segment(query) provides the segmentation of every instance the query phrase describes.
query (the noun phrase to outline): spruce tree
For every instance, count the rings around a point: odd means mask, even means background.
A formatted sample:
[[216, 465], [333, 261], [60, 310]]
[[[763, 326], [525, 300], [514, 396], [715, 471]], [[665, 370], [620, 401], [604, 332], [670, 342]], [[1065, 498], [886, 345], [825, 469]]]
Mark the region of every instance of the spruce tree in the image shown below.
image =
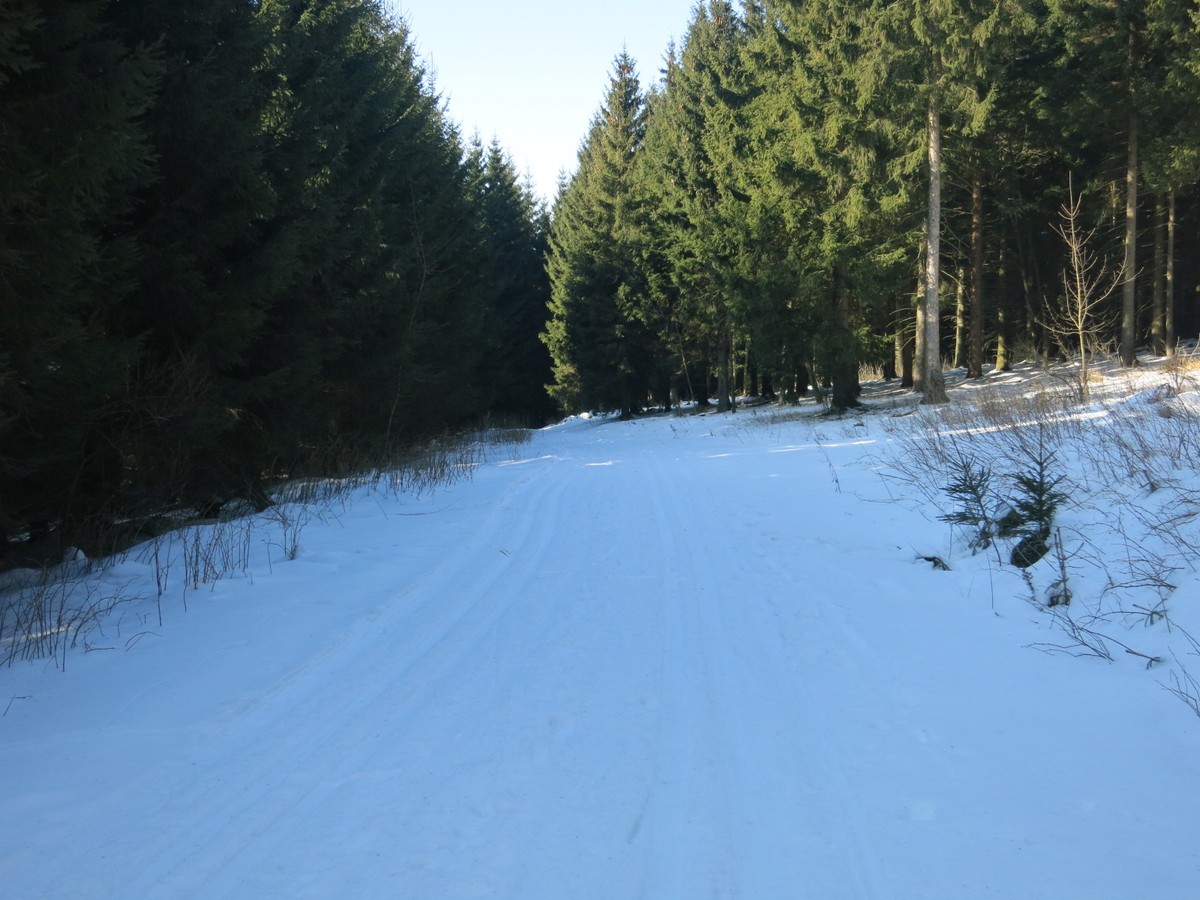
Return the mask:
[[[267, 0], [259, 6], [258, 19], [270, 37], [266, 67], [271, 90], [263, 121], [266, 172], [272, 191], [272, 213], [261, 221], [262, 261], [273, 278], [262, 285], [266, 315], [244, 376], [257, 380], [261, 388], [253, 405], [274, 456], [291, 468], [300, 463], [293, 448], [310, 448], [319, 459], [325, 448], [369, 444], [386, 431], [386, 413], [367, 418], [357, 411], [359, 389], [348, 382], [347, 372], [364, 341], [371, 342], [379, 322], [364, 312], [384, 302], [392, 260], [385, 235], [387, 205], [381, 193], [389, 177], [396, 140], [404, 144], [409, 135], [393, 133], [398, 108], [412, 108], [415, 126], [431, 113], [420, 70], [397, 25], [389, 21], [379, 4], [357, 0]], [[379, 389], [391, 399], [396, 390], [391, 386]]]
[[1159, 218], [1154, 228], [1157, 245], [1156, 264], [1142, 269], [1155, 299], [1150, 326], [1155, 352], [1174, 354], [1177, 337], [1176, 247], [1178, 243], [1178, 198], [1190, 193], [1200, 177], [1200, 96], [1200, 12], [1187, 0], [1157, 0], [1147, 5], [1146, 50], [1153, 76], [1147, 79], [1146, 92], [1154, 98], [1145, 111], [1151, 113], [1144, 128], [1140, 168], [1144, 184], [1154, 195]]
[[[890, 109], [899, 139], [924, 150], [927, 191], [927, 214], [925, 227], [923, 324], [921, 369], [923, 402], [938, 403], [947, 400], [941, 366], [940, 322], [942, 186], [946, 173], [943, 146], [947, 136], [955, 141], [983, 131], [995, 100], [998, 71], [992, 64], [1031, 27], [1022, 0], [933, 0], [914, 0], [881, 7], [874, 31], [878, 39], [868, 58], [866, 85], [869, 103], [877, 110]], [[1001, 53], [989, 52], [995, 45]]]
[[668, 213], [659, 217], [663, 246], [678, 293], [675, 324], [699, 344], [714, 349], [718, 386], [718, 409], [727, 410], [732, 393], [730, 353], [735, 333], [745, 318], [746, 266], [750, 252], [748, 233], [749, 196], [744, 189], [743, 161], [746, 157], [748, 132], [742, 118], [752, 90], [740, 57], [746, 29], [730, 3], [715, 0], [695, 8], [679, 60], [669, 65], [664, 89], [648, 125], [645, 180], [656, 206]]
[[104, 19], [105, 2], [44, 1], [9, 4], [0, 20], [0, 499], [0, 556], [9, 534], [60, 526], [63, 539], [96, 551], [95, 539], [120, 499], [125, 478], [122, 433], [131, 398], [127, 384], [137, 350], [136, 335], [124, 336], [109, 325], [128, 296], [139, 257], [124, 232], [132, 194], [150, 181], [152, 157], [142, 118], [154, 97], [161, 71], [153, 51], [121, 40]]
[[263, 116], [264, 170], [272, 195], [271, 209], [260, 221], [261, 263], [271, 276], [261, 284], [265, 317], [242, 375], [259, 381], [260, 390], [252, 404], [263, 435], [288, 468], [299, 464], [287, 447], [319, 447], [338, 442], [326, 369], [351, 337], [345, 315], [357, 285], [363, 281], [362, 262], [379, 228], [368, 201], [383, 177], [383, 154], [357, 150], [386, 126], [383, 74], [386, 65], [377, 46], [378, 11], [357, 0], [263, 0], [256, 16], [269, 41], [264, 66], [269, 94]]
[[[978, 378], [983, 375], [983, 350], [985, 230], [985, 194], [1003, 169], [1016, 170], [1022, 158], [1030, 158], [1028, 135], [1034, 118], [1041, 112], [1039, 92], [1029, 79], [1045, 73], [1039, 57], [1037, 6], [1026, 0], [977, 1], [930, 4], [909, 23], [899, 22], [894, 40], [900, 45], [910, 41], [906, 33], [911, 30], [917, 52], [899, 54], [899, 70], [933, 81], [924, 90], [925, 101], [938, 107], [938, 143], [947, 138], [942, 168], [949, 186], [959, 185], [969, 215], [960, 235], [950, 234], [943, 244], [967, 245], [964, 288], [968, 298], [967, 375]], [[926, 298], [925, 322], [930, 323], [932, 298]], [[942, 203], [948, 215], [953, 215], [954, 203]], [[925, 367], [936, 364], [931, 357]]]
[[363, 197], [358, 208], [367, 228], [362, 254], [344, 274], [349, 302], [340, 326], [346, 338], [329, 370], [339, 432], [391, 448], [464, 422], [483, 411], [485, 392], [477, 380], [488, 298], [478, 290], [478, 272], [484, 261], [470, 203], [469, 174], [463, 162], [465, 150], [454, 127], [446, 120], [402, 22], [380, 27], [377, 53], [384, 66], [375, 73], [382, 102], [379, 128], [363, 130], [350, 150], [353, 155], [378, 155], [380, 179]]
[[616, 57], [605, 101], [593, 119], [589, 133], [580, 152], [577, 172], [561, 189], [552, 214], [548, 270], [551, 282], [551, 318], [544, 335], [555, 368], [552, 394], [564, 409], [619, 409], [626, 418], [641, 408], [653, 367], [653, 336], [635, 312], [647, 294], [645, 274], [640, 265], [644, 232], [633, 177], [635, 160], [644, 139], [645, 102], [632, 59], [625, 52]]
[[778, 144], [769, 188], [786, 212], [797, 248], [792, 255], [800, 301], [814, 327], [814, 356], [831, 385], [834, 408], [846, 408], [858, 402], [858, 364], [870, 355], [865, 324], [870, 309], [891, 302], [897, 260], [909, 241], [910, 183], [893, 177], [900, 152], [892, 119], [872, 103], [879, 7], [839, 0], [766, 3], [766, 26], [756, 44], [759, 70], [767, 85], [760, 113]]
[[127, 42], [155, 45], [165, 66], [160, 93], [146, 117], [155, 159], [155, 180], [139, 193], [128, 231], [142, 253], [136, 284], [111, 327], [130, 337], [142, 336], [135, 388], [138, 399], [129, 451], [136, 459], [147, 503], [185, 502], [206, 507], [251, 489], [257, 478], [242, 439], [257, 430], [248, 409], [256, 386], [241, 375], [265, 316], [263, 284], [271, 275], [261, 264], [259, 225], [271, 212], [272, 196], [264, 170], [261, 125], [266, 102], [264, 34], [254, 20], [254, 6], [206, 0], [171, 5], [145, 0], [125, 0], [108, 5], [108, 15]]
[[527, 185], [518, 178], [511, 159], [495, 139], [486, 148], [476, 141], [468, 157], [471, 179], [472, 200], [482, 235], [485, 263], [480, 273], [481, 289], [487, 286], [491, 295], [483, 337], [485, 349], [479, 383], [486, 386], [487, 395], [483, 399], [489, 411], [535, 423], [545, 422], [554, 410], [544, 389], [551, 376], [548, 353], [538, 337], [545, 323], [549, 291], [545, 267], [546, 214]]
[[[799, 72], [810, 72], [801, 95], [812, 97], [818, 119], [813, 129], [821, 138], [825, 159], [842, 159], [841, 180], [849, 179], [846, 208], [863, 210], [862, 201], [901, 213], [907, 197], [915, 199], [917, 172], [924, 177], [923, 273], [918, 312], [920, 361], [917, 385], [927, 403], [946, 401], [941, 368], [940, 314], [943, 184], [945, 177], [944, 138], [978, 132], [988, 117], [994, 94], [987, 47], [1002, 30], [1023, 27], [1026, 18], [1019, 3], [918, 2], [851, 4], [834, 1], [829, 3], [784, 4], [780, 17], [786, 41], [798, 47]], [[862, 167], [874, 157], [877, 173], [869, 176]], [[872, 189], [864, 181], [892, 185]], [[834, 276], [835, 287], [846, 274]]]
[[1098, 165], [1109, 159], [1121, 159], [1124, 203], [1122, 249], [1124, 277], [1120, 315], [1119, 352], [1122, 364], [1132, 366], [1136, 361], [1136, 348], [1143, 335], [1138, 318], [1138, 285], [1146, 268], [1138, 255], [1141, 188], [1148, 159], [1157, 184], [1185, 181], [1191, 176], [1186, 163], [1170, 177], [1169, 151], [1162, 149], [1176, 142], [1171, 136], [1180, 134], [1180, 103], [1187, 103], [1186, 76], [1181, 83], [1187, 60], [1194, 55], [1195, 39], [1192, 5], [1178, 0], [1049, 0], [1050, 21], [1062, 38], [1061, 77], [1053, 87], [1069, 115], [1065, 124], [1077, 141], [1092, 148]]

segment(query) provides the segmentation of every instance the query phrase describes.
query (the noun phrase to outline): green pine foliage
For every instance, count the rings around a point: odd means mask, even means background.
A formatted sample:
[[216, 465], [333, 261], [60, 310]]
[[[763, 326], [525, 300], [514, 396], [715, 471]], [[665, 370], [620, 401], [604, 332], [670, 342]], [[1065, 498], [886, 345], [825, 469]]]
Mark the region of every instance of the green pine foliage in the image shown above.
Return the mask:
[[[1200, 328], [1195, 306], [1167, 299], [1195, 287], [1200, 271], [1184, 261], [1196, 241], [1185, 229], [1200, 213], [1194, 190], [1200, 157], [1196, 81], [1200, 71], [1194, 3], [1166, 0], [1143, 4], [1094, 0], [869, 0], [745, 0], [740, 4], [709, 0], [695, 6], [683, 43], [668, 50], [663, 81], [648, 90], [646, 131], [627, 182], [636, 200], [621, 207], [636, 239], [580, 212], [585, 183], [589, 137], [577, 176], [563, 184], [554, 212], [553, 315], [546, 334], [556, 366], [552, 392], [571, 407], [605, 404], [591, 389], [621, 370], [613, 336], [634, 320], [647, 336], [641, 394], [621, 407], [656, 401], [659, 372], [704, 403], [715, 381], [723, 403], [732, 380], [746, 394], [779, 381], [789, 396], [803, 395], [811, 382], [836, 410], [856, 404], [864, 365], [901, 377], [933, 403], [944, 400], [943, 360], [951, 359], [972, 377], [1010, 366], [1019, 353], [1047, 356], [1058, 350], [1041, 321], [1062, 300], [1059, 274], [1065, 261], [1050, 228], [1069, 178], [1112, 200], [1095, 222], [1110, 243], [1099, 252], [1127, 261], [1119, 331], [1102, 335], [1121, 344], [1125, 362], [1147, 337], [1160, 349]], [[596, 296], [620, 296], [619, 308], [570, 305], [589, 291], [574, 280], [612, 251], [636, 263]], [[1152, 204], [1154, 228], [1136, 225]], [[1154, 240], [1153, 272], [1144, 272], [1148, 246]]]
[[257, 435], [271, 444], [268, 451], [288, 468], [297, 465], [297, 456], [339, 443], [338, 427], [330, 408], [334, 390], [331, 367], [335, 358], [359, 341], [349, 310], [358, 293], [371, 280], [367, 251], [375, 245], [379, 227], [371, 195], [383, 177], [387, 160], [374, 136], [386, 127], [392, 88], [387, 85], [390, 63], [380, 41], [381, 14], [360, 2], [299, 2], [295, 0], [267, 0], [258, 6], [257, 21], [268, 37], [263, 64], [268, 92], [261, 118], [265, 170], [271, 194], [270, 208], [258, 223], [265, 278], [258, 288], [266, 312], [263, 327], [259, 329], [245, 371], [261, 388], [249, 406]]
[[950, 512], [939, 516], [940, 520], [962, 527], [968, 535], [970, 547], [973, 553], [990, 547], [994, 536], [994, 528], [989, 511], [995, 504], [991, 486], [992, 473], [989, 467], [972, 456], [961, 453], [950, 463], [951, 480], [942, 488], [954, 505], [954, 509]]
[[130, 403], [128, 376], [141, 337], [112, 328], [113, 318], [133, 293], [140, 257], [126, 230], [136, 195], [151, 182], [153, 157], [143, 117], [154, 98], [163, 72], [158, 53], [142, 44], [125, 41], [103, 18], [105, 2], [7, 3], [0, 19], [0, 539], [29, 530], [40, 533], [59, 520], [76, 530], [91, 530], [95, 518], [111, 512], [123, 483], [120, 431]]
[[500, 417], [542, 425], [553, 415], [554, 408], [544, 387], [551, 379], [550, 357], [545, 346], [538, 338], [545, 324], [549, 290], [545, 269], [549, 218], [530, 188], [520, 180], [510, 157], [497, 140], [485, 147], [476, 140], [468, 156], [472, 202], [476, 210], [486, 256], [481, 286], [491, 290], [483, 336], [484, 352], [477, 381], [487, 392], [486, 407]]
[[[441, 114], [439, 100], [429, 88], [405, 28], [389, 22], [377, 4], [347, 3], [356, 19], [342, 65], [347, 98], [358, 98], [352, 129], [344, 119], [329, 123], [338, 140], [314, 178], [322, 199], [339, 210], [335, 236], [340, 242], [327, 269], [310, 282], [313, 307], [328, 318], [329, 343], [321, 357], [320, 394], [323, 433], [312, 438], [318, 444], [353, 444], [383, 452], [470, 416], [475, 388], [465, 382], [477, 343], [479, 317], [473, 309], [478, 298], [464, 287], [479, 262], [470, 223], [463, 153], [457, 134]], [[318, 239], [327, 239], [327, 229], [313, 230]], [[327, 89], [329, 79], [319, 78], [313, 83]], [[323, 15], [327, 4], [312, 3]], [[301, 98], [300, 108], [307, 110], [310, 100]]]
[[477, 170], [419, 61], [406, 27], [375, 0], [265, 0], [250, 4], [17, 0], [0, 11], [0, 525], [0, 566], [71, 543], [95, 554], [137, 537], [137, 522], [171, 510], [207, 513], [230, 498], [269, 502], [267, 489], [276, 478], [339, 472], [347, 465], [377, 464], [414, 441], [498, 412], [540, 422], [547, 414], [548, 359], [537, 337], [544, 319], [549, 284], [541, 263], [548, 223], [498, 147]]
[[1058, 508], [1069, 499], [1066, 493], [1059, 489], [1063, 484], [1064, 476], [1055, 474], [1056, 455], [1047, 444], [1043, 426], [1039, 425], [1037, 441], [1025, 446], [1026, 468], [1012, 477], [1018, 492], [1013, 505], [1024, 533], [1048, 538]]
[[[1010, 560], [1015, 567], [1027, 568], [1049, 553], [1052, 527], [1058, 508], [1070, 498], [1060, 488], [1066, 479], [1054, 472], [1056, 456], [1047, 445], [1043, 427], [1039, 424], [1037, 441], [1024, 447], [1027, 465], [1024, 471], [1014, 474], [1013, 479], [1017, 493], [1014, 499], [1012, 519], [1021, 538], [1011, 552]], [[1065, 596], [1050, 604], [1069, 603], [1069, 590]]]
[[783, 208], [796, 248], [788, 257], [799, 291], [795, 299], [808, 321], [808, 352], [818, 376], [830, 386], [832, 407], [844, 409], [857, 403], [859, 364], [873, 357], [868, 320], [885, 321], [896, 294], [904, 291], [905, 259], [911, 257], [916, 226], [913, 185], [904, 175], [905, 148], [897, 142], [894, 121], [880, 114], [878, 36], [870, 29], [877, 6], [831, 0], [808, 4], [766, 4], [767, 23], [760, 27], [757, 52], [763, 64], [764, 95], [760, 104], [776, 160], [763, 189]]
[[111, 327], [140, 340], [140, 355], [130, 375], [134, 399], [123, 427], [121, 451], [136, 465], [140, 490], [149, 506], [170, 501], [208, 506], [250, 486], [247, 468], [254, 463], [241, 443], [247, 400], [255, 386], [240, 377], [265, 316], [265, 299], [257, 288], [266, 275], [259, 263], [258, 219], [270, 212], [271, 195], [264, 170], [260, 123], [263, 93], [260, 71], [266, 40], [254, 21], [253, 7], [207, 0], [183, 4], [163, 4], [146, 0], [123, 0], [107, 8], [115, 29], [129, 42], [155, 45], [165, 66], [158, 96], [146, 116], [155, 162], [153, 180], [137, 194], [128, 232], [141, 254], [136, 280], [128, 300], [116, 311]]
[[[672, 322], [683, 359], [687, 355], [716, 363], [718, 408], [727, 408], [731, 395], [730, 354], [736, 336], [746, 333], [745, 267], [754, 255], [749, 235], [749, 196], [744, 187], [744, 161], [749, 157], [748, 134], [742, 115], [753, 91], [740, 56], [746, 28], [730, 3], [716, 1], [697, 6], [679, 59], [670, 61], [663, 90], [652, 107], [646, 144], [655, 150], [644, 155], [644, 187], [653, 204], [666, 212], [659, 219], [659, 250], [672, 284]], [[669, 328], [662, 336], [669, 342]]]
[[552, 395], [564, 410], [619, 410], [626, 418], [641, 410], [652, 380], [654, 336], [637, 312], [646, 291], [645, 270], [641, 263], [645, 230], [635, 180], [635, 163], [645, 135], [645, 101], [632, 59], [624, 52], [616, 58], [605, 101], [593, 119], [591, 129], [579, 155], [579, 169], [560, 192], [552, 214], [548, 268], [551, 284], [551, 318], [544, 333], [553, 364]]

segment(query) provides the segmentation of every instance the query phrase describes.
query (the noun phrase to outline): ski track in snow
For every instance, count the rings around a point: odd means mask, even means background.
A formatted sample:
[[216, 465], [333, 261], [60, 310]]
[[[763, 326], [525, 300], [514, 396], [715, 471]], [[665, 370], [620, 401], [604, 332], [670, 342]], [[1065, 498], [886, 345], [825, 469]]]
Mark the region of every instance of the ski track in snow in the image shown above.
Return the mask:
[[[1181, 714], [1167, 700], [1145, 712], [1146, 745], [1120, 746], [1104, 759], [1070, 766], [1106, 740], [1106, 726], [1083, 717], [1058, 729], [1057, 710], [1089, 702], [1066, 672], [1087, 664], [1024, 651], [1014, 624], [972, 602], [929, 600], [921, 591], [942, 576], [915, 565], [905, 544], [913, 529], [939, 530], [897, 506], [863, 502], [872, 482], [849, 449], [835, 490], [827, 447], [705, 435], [706, 419], [681, 422], [576, 423], [539, 433], [524, 460], [486, 466], [475, 483], [446, 491], [464, 502], [418, 518], [358, 516], [313, 538], [308, 574], [287, 582], [298, 606], [272, 600], [275, 624], [239, 614], [247, 634], [196, 658], [148, 649], [99, 659], [87, 670], [98, 686], [74, 723], [65, 674], [45, 673], [45, 701], [0, 721], [0, 769], [34, 781], [14, 786], [0, 851], [10, 896], [217, 897], [824, 898], [1192, 896], [1200, 877], [1190, 834], [1156, 835], [1159, 859], [1128, 859], [1152, 816], [1184, 821], [1199, 800], [1195, 767], [1169, 782], [1095, 786], [1154, 747], [1153, 730]], [[1046, 696], [1013, 697], [1011, 687], [1047, 684]], [[979, 642], [941, 642], [938, 628]], [[272, 589], [265, 576], [239, 602]], [[133, 687], [121, 700], [104, 684]]]
[[[149, 866], [132, 889], [137, 896], [158, 891], [180, 895], [194, 889], [197, 872], [204, 873], [204, 892], [227, 897], [260, 880], [265, 892], [282, 873], [262, 872], [261, 861], [287, 855], [339, 801], [335, 797], [357, 781], [382, 782], [401, 759], [406, 725], [441, 690], [452, 691], [456, 673], [494, 630], [507, 609], [521, 597], [537, 564], [553, 538], [561, 479], [552, 476], [522, 483], [518, 495], [501, 501], [478, 532], [469, 536], [462, 548], [384, 610], [341, 635], [337, 644], [272, 687], [270, 695], [239, 714], [239, 730], [247, 729], [265, 739], [204, 762], [206, 770], [238, 772], [232, 801], [196, 814], [208, 804], [209, 786], [199, 782], [186, 798], [172, 797], [171, 807], [158, 811], [160, 820], [195, 819], [203, 827], [189, 833], [188, 850], [182, 855], [163, 854], [170, 867]], [[321, 893], [336, 889], [343, 847], [306, 847], [316, 860], [327, 854], [333, 875], [328, 883], [313, 882]], [[429, 614], [415, 623], [410, 604]], [[520, 552], [498, 553], [499, 546], [520, 547]], [[542, 515], [512, 515], [537, 508]]]

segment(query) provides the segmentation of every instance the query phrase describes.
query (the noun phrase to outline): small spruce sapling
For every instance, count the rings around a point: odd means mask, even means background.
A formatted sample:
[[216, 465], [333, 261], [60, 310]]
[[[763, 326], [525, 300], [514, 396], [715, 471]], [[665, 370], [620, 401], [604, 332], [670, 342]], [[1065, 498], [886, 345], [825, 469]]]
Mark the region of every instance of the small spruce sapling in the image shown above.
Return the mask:
[[973, 554], [992, 546], [996, 526], [987, 510], [994, 504], [991, 498], [991, 484], [992, 474], [990, 468], [979, 462], [976, 457], [959, 451], [951, 462], [955, 476], [943, 490], [955, 504], [955, 510], [939, 517], [942, 521], [963, 527], [970, 535], [969, 545]]
[[1055, 453], [1047, 448], [1043, 431], [1039, 428], [1037, 445], [1025, 448], [1030, 465], [1024, 472], [1013, 475], [1019, 495], [1014, 499], [1014, 510], [1021, 523], [1022, 538], [1013, 550], [1011, 560], [1014, 566], [1026, 568], [1044, 557], [1049, 550], [1048, 542], [1055, 513], [1067, 497], [1059, 488], [1065, 477], [1052, 475]]

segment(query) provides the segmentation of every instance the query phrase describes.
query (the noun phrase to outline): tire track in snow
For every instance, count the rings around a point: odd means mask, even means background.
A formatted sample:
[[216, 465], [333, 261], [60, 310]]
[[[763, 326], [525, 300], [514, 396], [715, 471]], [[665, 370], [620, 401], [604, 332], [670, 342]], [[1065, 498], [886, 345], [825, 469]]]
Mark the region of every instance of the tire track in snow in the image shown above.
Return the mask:
[[650, 817], [641, 896], [691, 896], [697, 883], [707, 886], [709, 896], [728, 895], [733, 886], [719, 829], [729, 820], [725, 770], [716, 755], [728, 753], [718, 729], [722, 726], [714, 706], [716, 686], [712, 670], [711, 637], [703, 620], [707, 604], [714, 602], [715, 587], [704, 565], [704, 551], [691, 546], [686, 537], [688, 524], [680, 518], [677, 500], [667, 496], [670, 482], [663, 468], [643, 460], [641, 495], [650, 501], [662, 560], [659, 572], [661, 581], [661, 714], [656, 742], [658, 759], [646, 800], [630, 833], [634, 837], [643, 832], [644, 818]]
[[[804, 675], [796, 682], [804, 698], [812, 738], [806, 750], [806, 764], [826, 776], [821, 798], [834, 822], [841, 822], [836, 843], [856, 846], [856, 865], [847, 865], [855, 897], [891, 897], [896, 888], [877, 860], [897, 858], [895, 847], [913, 839], [912, 828], [937, 816], [937, 805], [929, 800], [930, 786], [942, 784], [954, 769], [945, 751], [912, 721], [912, 699], [896, 683], [904, 684], [904, 650], [897, 651], [896, 637], [881, 643], [878, 634], [868, 637], [857, 618], [872, 616], [872, 598], [887, 594], [887, 584], [877, 573], [878, 563], [867, 557], [861, 569], [845, 565], [846, 554], [834, 555], [844, 566], [834, 573], [824, 566], [826, 538], [805, 538], [792, 549], [792, 558], [800, 557], [801, 566], [783, 564], [775, 554], [761, 553], [757, 564], [791, 587], [802, 606], [806, 654]], [[741, 547], [759, 547], [750, 535], [741, 535], [736, 542]], [[912, 741], [921, 744], [919, 752], [911, 748]]]
[[[185, 823], [164, 835], [144, 835], [146, 859], [164, 859], [164, 865], [149, 865], [130, 886], [129, 897], [196, 892], [196, 871], [208, 873], [203, 889], [213, 895], [232, 895], [256, 877], [270, 879], [258, 865], [275, 847], [288, 841], [297, 827], [309, 830], [328, 798], [366, 766], [373, 753], [387, 754], [387, 735], [401, 730], [404, 719], [437, 693], [437, 688], [486, 637], [515, 601], [553, 539], [559, 500], [566, 482], [552, 464], [512, 486], [494, 507], [484, 529], [469, 537], [454, 559], [443, 559], [413, 586], [345, 630], [321, 656], [303, 662], [265, 697], [238, 712], [234, 728], [259, 734], [261, 738], [229, 754], [218, 736], [214, 751], [194, 764], [218, 774], [219, 782], [198, 781], [195, 789], [167, 801], [150, 820]], [[189, 847], [154, 852], [160, 842]], [[341, 693], [348, 683], [356, 686], [352, 697]], [[524, 549], [518, 554], [500, 552], [517, 546]]]

